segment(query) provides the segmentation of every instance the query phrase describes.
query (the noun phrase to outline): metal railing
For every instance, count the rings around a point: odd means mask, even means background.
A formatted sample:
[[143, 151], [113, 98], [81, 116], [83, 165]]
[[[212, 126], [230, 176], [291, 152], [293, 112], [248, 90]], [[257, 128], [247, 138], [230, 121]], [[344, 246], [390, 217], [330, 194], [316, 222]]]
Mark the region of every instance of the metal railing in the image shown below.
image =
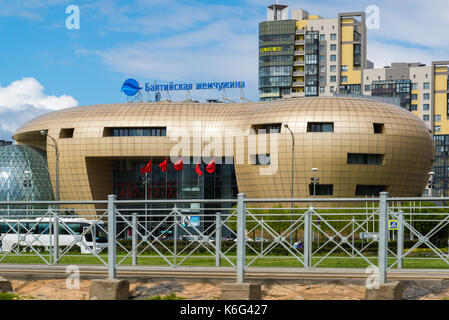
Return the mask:
[[[378, 267], [380, 283], [386, 283], [388, 271], [395, 268], [419, 267], [449, 269], [449, 254], [447, 244], [449, 236], [449, 198], [388, 198], [388, 194], [384, 192], [378, 198], [280, 199], [247, 199], [244, 194], [239, 194], [237, 199], [206, 200], [202, 199], [176, 200], [122, 201], [111, 195], [107, 201], [41, 202], [0, 202], [0, 243], [2, 247], [0, 263], [25, 262], [42, 262], [48, 264], [98, 263], [107, 266], [109, 278], [115, 278], [118, 267], [125, 265], [163, 265], [174, 268], [184, 265], [196, 265], [216, 267], [229, 266], [236, 269], [237, 282], [245, 282], [245, 269], [252, 266], [265, 267], [298, 267], [307, 270], [330, 267]], [[59, 206], [76, 206], [76, 216], [56, 211]], [[23, 211], [24, 204], [28, 205], [27, 213]], [[1, 210], [8, 207], [9, 215]]]

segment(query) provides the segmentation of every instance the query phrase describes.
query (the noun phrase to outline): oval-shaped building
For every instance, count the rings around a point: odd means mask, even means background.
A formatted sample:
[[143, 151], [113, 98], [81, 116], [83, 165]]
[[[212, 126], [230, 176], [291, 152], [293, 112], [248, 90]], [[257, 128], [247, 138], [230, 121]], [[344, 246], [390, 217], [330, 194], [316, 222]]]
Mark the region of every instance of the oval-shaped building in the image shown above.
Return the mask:
[[[13, 136], [17, 143], [47, 150], [48, 165], [53, 186], [56, 180], [54, 138], [59, 151], [60, 200], [105, 200], [108, 194], [115, 193], [121, 199], [145, 199], [144, 186], [140, 169], [151, 160], [152, 164], [146, 198], [232, 198], [238, 192], [245, 193], [250, 198], [291, 198], [293, 172], [294, 198], [321, 197], [352, 197], [377, 195], [384, 190], [392, 196], [420, 196], [425, 188], [432, 166], [434, 150], [432, 137], [426, 124], [415, 115], [399, 107], [374, 100], [358, 98], [334, 97], [280, 100], [271, 102], [218, 104], [204, 103], [170, 102], [98, 105], [71, 108], [45, 114], [23, 125]], [[178, 172], [172, 165], [179, 159], [175, 156], [182, 156], [184, 168]], [[164, 173], [159, 165], [167, 158], [168, 170]], [[216, 167], [209, 174], [207, 166], [213, 159]], [[316, 179], [314, 189], [312, 179]]]

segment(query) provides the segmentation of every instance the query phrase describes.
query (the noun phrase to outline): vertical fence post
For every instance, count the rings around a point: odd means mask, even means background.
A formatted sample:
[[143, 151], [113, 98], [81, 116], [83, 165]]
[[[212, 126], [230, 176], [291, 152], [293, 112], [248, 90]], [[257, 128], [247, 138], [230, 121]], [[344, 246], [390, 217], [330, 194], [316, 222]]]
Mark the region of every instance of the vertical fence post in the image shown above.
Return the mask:
[[387, 268], [388, 230], [388, 204], [387, 202], [388, 192], [380, 192], [379, 215], [379, 238], [378, 257], [379, 279], [379, 284], [385, 284], [387, 280]]
[[245, 194], [238, 194], [237, 209], [237, 283], [244, 283], [245, 277], [246, 251], [245, 253], [246, 247], [246, 217]]
[[108, 279], [116, 279], [116, 207], [115, 203], [116, 199], [116, 195], [109, 195], [108, 198]]
[[401, 209], [398, 213], [398, 225], [397, 244], [397, 255], [399, 260], [398, 261], [397, 268], [401, 269], [402, 268], [403, 260], [402, 256], [404, 247], [404, 227], [403, 223], [404, 219], [403, 211]]
[[[178, 212], [175, 205], [174, 212], [174, 217], [173, 215], [174, 223], [174, 234], [173, 238], [174, 250], [174, 258], [172, 267], [176, 267], [177, 263], [177, 245], [178, 231], [178, 227], [177, 222], [178, 224], [177, 214]], [[168, 235], [167, 238], [168, 240]]]
[[312, 244], [311, 223], [311, 212], [313, 211], [313, 207], [310, 207], [308, 211], [305, 213], [304, 220], [304, 263], [306, 268], [310, 268], [312, 264]]
[[137, 265], [137, 260], [138, 250], [137, 245], [138, 241], [137, 226], [137, 213], [133, 213], [132, 216], [132, 261], [132, 265], [135, 266]]
[[216, 226], [215, 224], [216, 232], [216, 239], [215, 243], [216, 247], [215, 257], [216, 259], [216, 267], [220, 267], [221, 265], [221, 236], [222, 238], [221, 231], [221, 212], [217, 212], [216, 215]]
[[59, 254], [59, 219], [57, 215], [57, 212], [53, 212], [53, 228], [54, 244], [53, 249], [54, 247], [53, 254], [53, 264], [55, 264], [58, 262]]

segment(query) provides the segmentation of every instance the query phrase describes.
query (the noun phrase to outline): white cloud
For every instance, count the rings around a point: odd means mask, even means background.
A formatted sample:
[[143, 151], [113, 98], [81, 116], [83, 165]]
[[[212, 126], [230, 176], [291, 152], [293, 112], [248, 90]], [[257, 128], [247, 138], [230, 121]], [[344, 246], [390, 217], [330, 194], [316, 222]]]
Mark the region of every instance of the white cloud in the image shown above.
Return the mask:
[[70, 107], [74, 107], [78, 105], [78, 101], [72, 97], [67, 95], [56, 96], [54, 95], [45, 95], [44, 88], [35, 78], [24, 78], [16, 81], [5, 87], [0, 85], [0, 130], [1, 134], [0, 139], [8, 139], [11, 137], [5, 136], [5, 132], [11, 134], [21, 125], [37, 116], [47, 112]]
[[77, 106], [78, 102], [73, 97], [66, 95], [62, 95], [58, 97], [53, 95], [49, 96], [43, 92], [44, 88], [35, 78], [25, 78], [13, 82], [8, 86], [4, 87], [0, 86], [0, 113], [7, 111], [18, 111], [22, 110], [27, 106], [32, 106], [37, 109], [54, 110]]

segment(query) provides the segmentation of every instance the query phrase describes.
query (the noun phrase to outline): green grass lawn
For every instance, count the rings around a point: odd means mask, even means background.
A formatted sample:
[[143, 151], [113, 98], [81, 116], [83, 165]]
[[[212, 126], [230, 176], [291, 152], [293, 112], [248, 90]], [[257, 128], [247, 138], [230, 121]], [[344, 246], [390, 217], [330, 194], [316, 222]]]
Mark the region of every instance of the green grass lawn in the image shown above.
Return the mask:
[[[256, 259], [251, 265], [251, 267], [304, 267], [295, 257], [281, 256], [269, 256]], [[359, 258], [328, 257], [322, 261], [315, 267], [328, 268], [365, 268], [369, 265], [364, 259]], [[442, 260], [429, 258], [422, 259], [414, 258], [405, 258], [403, 261], [403, 268], [445, 268], [449, 269], [449, 265]], [[91, 255], [71, 254], [60, 259], [59, 264], [66, 265], [73, 264], [77, 265], [86, 264], [101, 265], [102, 263], [99, 259]], [[28, 254], [14, 255], [11, 254], [5, 257], [0, 263], [25, 263], [36, 264], [45, 263], [41, 258], [35, 255]], [[215, 257], [203, 255], [205, 256], [189, 256], [180, 266], [215, 266]], [[138, 257], [138, 265], [157, 266], [170, 266], [162, 257], [146, 255]], [[120, 265], [132, 265], [132, 261], [130, 257], [124, 260]], [[226, 259], [221, 258], [222, 266], [232, 266]], [[367, 257], [373, 264], [377, 265], [377, 257]], [[253, 260], [256, 256], [246, 256], [247, 263]], [[177, 256], [177, 265], [181, 262], [185, 256]], [[316, 264], [321, 258], [313, 256], [313, 264]], [[235, 264], [236, 259], [234, 255], [227, 257]], [[103, 254], [100, 257], [107, 263], [107, 255]], [[166, 259], [173, 264], [174, 260], [172, 255]], [[120, 262], [124, 256], [118, 255], [117, 262]], [[49, 262], [49, 254], [42, 256]], [[394, 258], [389, 258], [389, 264], [394, 263]], [[0, 255], [0, 260], [5, 255]]]

